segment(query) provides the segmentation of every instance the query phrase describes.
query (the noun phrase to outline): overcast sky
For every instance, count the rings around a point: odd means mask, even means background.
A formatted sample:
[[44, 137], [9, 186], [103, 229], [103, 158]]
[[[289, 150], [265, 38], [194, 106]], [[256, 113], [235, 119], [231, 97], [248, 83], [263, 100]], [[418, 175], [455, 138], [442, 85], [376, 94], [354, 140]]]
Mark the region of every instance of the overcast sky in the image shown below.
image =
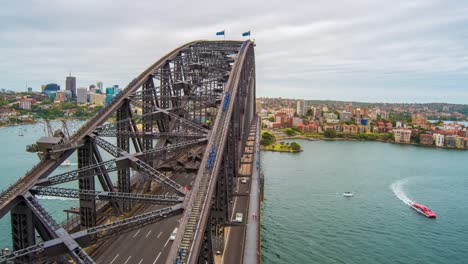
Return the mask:
[[257, 96], [390, 102], [441, 102], [468, 103], [468, 1], [408, 0], [365, 0], [253, 1], [222, 1], [218, 0], [200, 1], [172, 1], [60, 0], [22, 0], [18, 1], [2, 1], [0, 12], [0, 88], [24, 90], [26, 83], [38, 91], [41, 84], [54, 82], [64, 87], [64, 80], [69, 71], [78, 78], [78, 86], [87, 86], [102, 80], [105, 85], [126, 84], [151, 64], [176, 46], [195, 39], [216, 39], [215, 32], [225, 28], [228, 39], [242, 39], [241, 33], [250, 29], [256, 42]]

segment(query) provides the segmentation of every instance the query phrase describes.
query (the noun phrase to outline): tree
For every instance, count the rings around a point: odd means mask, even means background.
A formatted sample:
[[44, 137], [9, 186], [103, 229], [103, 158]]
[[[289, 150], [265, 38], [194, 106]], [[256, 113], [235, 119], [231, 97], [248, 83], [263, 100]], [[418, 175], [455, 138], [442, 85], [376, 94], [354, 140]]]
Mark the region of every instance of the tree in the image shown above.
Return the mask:
[[271, 122], [274, 122], [274, 120], [275, 122], [274, 117], [270, 117], [267, 119]]
[[261, 144], [264, 145], [270, 145], [276, 141], [275, 136], [272, 134], [268, 132], [264, 132], [262, 133]]
[[328, 138], [332, 138], [336, 137], [336, 131], [332, 129], [328, 129], [324, 132], [324, 136]]
[[297, 143], [296, 142], [292, 142], [291, 144], [290, 142], [290, 146], [294, 151], [298, 151], [301, 150], [301, 146]]
[[285, 132], [288, 136], [292, 136], [296, 135], [296, 131], [295, 131], [291, 128], [287, 128], [285, 131]]

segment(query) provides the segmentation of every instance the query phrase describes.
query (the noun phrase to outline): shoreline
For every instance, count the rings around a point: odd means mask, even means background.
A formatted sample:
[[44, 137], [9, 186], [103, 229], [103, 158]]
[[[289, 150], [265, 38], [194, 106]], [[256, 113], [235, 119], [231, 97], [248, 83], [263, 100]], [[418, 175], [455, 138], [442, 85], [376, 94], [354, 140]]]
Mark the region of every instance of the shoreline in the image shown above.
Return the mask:
[[379, 139], [371, 140], [358, 139], [350, 138], [327, 138], [323, 136], [317, 137], [309, 137], [301, 135], [297, 136], [289, 136], [278, 138], [277, 138], [275, 142], [278, 142], [284, 140], [293, 140], [295, 139], [311, 141], [318, 141], [322, 140], [327, 141], [354, 141], [371, 142], [375, 142], [388, 143], [398, 145], [412, 146], [429, 148], [438, 149], [442, 149], [453, 150], [464, 151], [468, 150], [467, 148], [457, 148], [447, 147], [445, 146], [441, 147], [433, 145], [425, 145], [417, 143], [398, 143], [393, 141], [387, 140], [383, 140]]

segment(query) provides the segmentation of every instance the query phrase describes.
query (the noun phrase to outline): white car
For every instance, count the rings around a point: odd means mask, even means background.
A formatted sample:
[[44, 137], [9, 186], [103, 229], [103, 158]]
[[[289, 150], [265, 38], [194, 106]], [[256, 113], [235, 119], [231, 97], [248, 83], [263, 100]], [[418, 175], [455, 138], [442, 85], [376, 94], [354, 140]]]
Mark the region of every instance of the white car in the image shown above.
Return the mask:
[[241, 183], [245, 184], [246, 182], [247, 184], [247, 179], [245, 178], [241, 178]]
[[175, 240], [177, 234], [178, 228], [176, 227], [171, 234], [169, 238], [169, 240], [173, 241], [174, 240]]
[[243, 219], [243, 214], [241, 213], [236, 213], [236, 215], [234, 221], [235, 222], [242, 223]]

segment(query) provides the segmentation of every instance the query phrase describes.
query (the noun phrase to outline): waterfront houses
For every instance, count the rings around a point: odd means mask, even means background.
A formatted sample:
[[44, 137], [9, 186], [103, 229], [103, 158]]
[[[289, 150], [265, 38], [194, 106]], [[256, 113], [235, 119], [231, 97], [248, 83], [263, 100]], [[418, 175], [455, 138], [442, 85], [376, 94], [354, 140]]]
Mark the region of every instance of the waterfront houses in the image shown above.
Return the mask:
[[[429, 122], [428, 116], [432, 116], [438, 112], [431, 111], [431, 107], [419, 107], [419, 105], [391, 104], [369, 104], [357, 107], [352, 103], [335, 102], [313, 103], [303, 99], [259, 98], [257, 105], [263, 109], [257, 109], [262, 115], [263, 127], [278, 133], [293, 129], [306, 135], [319, 134], [323, 136], [354, 139], [391, 141], [403, 144], [418, 144], [428, 146], [463, 149], [468, 147], [468, 128], [459, 123], [452, 123], [448, 124], [443, 122], [433, 123]], [[456, 115], [462, 119], [466, 116]], [[455, 109], [462, 109], [458, 105]]]
[[393, 130], [394, 136], [394, 141], [397, 143], [410, 143], [412, 131], [410, 129], [406, 129], [400, 128], [401, 129], [397, 129]]

